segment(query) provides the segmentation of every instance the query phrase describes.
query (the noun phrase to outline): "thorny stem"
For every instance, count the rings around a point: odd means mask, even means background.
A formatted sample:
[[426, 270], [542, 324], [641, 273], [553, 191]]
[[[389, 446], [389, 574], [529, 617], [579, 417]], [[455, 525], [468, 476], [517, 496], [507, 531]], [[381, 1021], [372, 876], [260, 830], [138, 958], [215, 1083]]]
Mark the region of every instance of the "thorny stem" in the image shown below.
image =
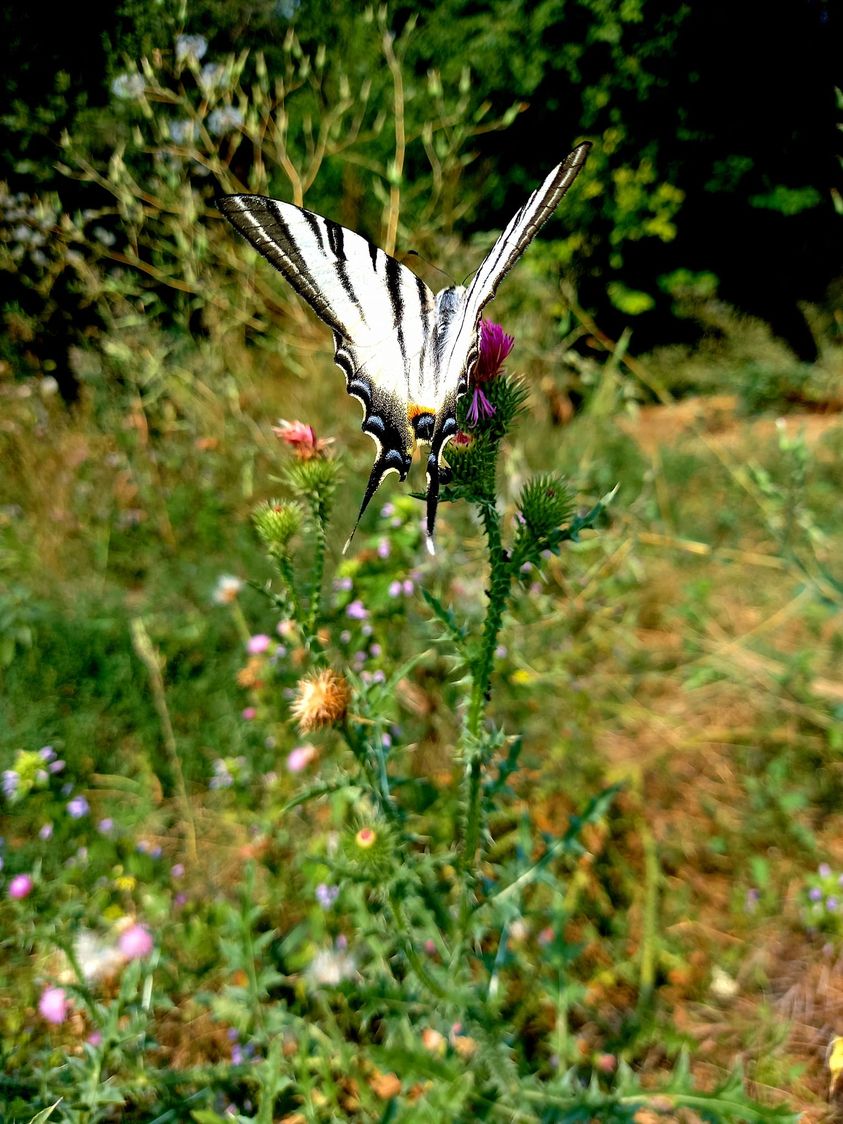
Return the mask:
[[483, 772], [486, 764], [487, 752], [481, 741], [485, 713], [489, 695], [495, 650], [510, 589], [511, 571], [508, 557], [502, 546], [499, 515], [492, 495], [478, 500], [477, 504], [488, 542], [490, 569], [490, 580], [487, 595], [489, 602], [477, 658], [472, 667], [472, 686], [464, 728], [465, 744], [468, 760], [465, 782], [466, 788], [464, 841], [461, 862], [463, 878], [463, 890], [457, 951], [461, 952], [469, 923], [478, 868], [481, 830], [481, 803]]
[[319, 496], [313, 496], [312, 502], [315, 530], [315, 542], [313, 579], [311, 587], [306, 626], [307, 633], [309, 638], [315, 638], [321, 605], [321, 596], [324, 573], [327, 543], [326, 528], [326, 516], [323, 503]]

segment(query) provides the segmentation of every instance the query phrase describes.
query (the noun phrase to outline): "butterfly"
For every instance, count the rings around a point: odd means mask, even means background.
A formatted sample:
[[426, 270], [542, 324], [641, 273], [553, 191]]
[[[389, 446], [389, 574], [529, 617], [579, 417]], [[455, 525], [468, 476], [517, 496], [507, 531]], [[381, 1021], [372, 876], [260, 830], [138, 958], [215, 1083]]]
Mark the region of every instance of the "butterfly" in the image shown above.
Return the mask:
[[417, 275], [365, 238], [324, 217], [291, 204], [259, 195], [231, 194], [216, 200], [223, 215], [285, 278], [333, 333], [336, 364], [345, 375], [347, 393], [362, 403], [362, 430], [375, 442], [376, 454], [356, 523], [345, 546], [346, 551], [365, 510], [383, 480], [392, 472], [405, 480], [417, 444], [427, 445], [426, 541], [430, 553], [434, 553], [433, 538], [445, 446], [458, 433], [457, 402], [468, 391], [478, 354], [481, 313], [500, 283], [553, 212], [584, 165], [590, 145], [584, 141], [559, 163], [513, 216], [468, 286], [451, 286], [434, 295]]

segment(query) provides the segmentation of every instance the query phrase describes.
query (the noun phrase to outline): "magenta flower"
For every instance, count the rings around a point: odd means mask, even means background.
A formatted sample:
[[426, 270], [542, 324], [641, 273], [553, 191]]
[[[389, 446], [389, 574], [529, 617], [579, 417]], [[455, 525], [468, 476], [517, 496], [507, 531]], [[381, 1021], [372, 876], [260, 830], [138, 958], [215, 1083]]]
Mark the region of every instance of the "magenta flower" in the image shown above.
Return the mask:
[[127, 960], [141, 959], [147, 957], [152, 952], [154, 945], [153, 937], [147, 928], [139, 923], [135, 923], [124, 930], [118, 938], [118, 949]]
[[466, 420], [470, 426], [476, 426], [482, 417], [492, 417], [496, 411], [495, 408], [490, 402], [480, 387], [476, 386], [473, 391], [472, 401], [466, 414]]
[[501, 326], [489, 320], [481, 320], [479, 335], [479, 354], [473, 373], [473, 393], [472, 400], [465, 418], [470, 426], [476, 426], [482, 418], [494, 416], [495, 409], [479, 385], [490, 381], [500, 374], [504, 363], [514, 345], [514, 339], [502, 330]]
[[255, 719], [257, 715], [257, 709], [252, 706], [248, 706], [242, 709], [241, 716], [245, 721], [251, 721]]
[[21, 900], [27, 897], [31, 893], [35, 883], [29, 874], [19, 874], [12, 878], [9, 884], [8, 891], [9, 897], [15, 900]]
[[514, 347], [514, 338], [508, 335], [501, 326], [489, 320], [483, 319], [480, 325], [479, 356], [474, 371], [474, 383], [489, 381], [499, 375], [506, 360]]
[[38, 1011], [45, 1020], [55, 1025], [63, 1023], [67, 1016], [69, 1004], [64, 989], [56, 987], [46, 987], [38, 1000]]
[[253, 655], [260, 654], [268, 650], [272, 641], [268, 635], [264, 634], [257, 634], [250, 637], [247, 643], [247, 649], [248, 653]]

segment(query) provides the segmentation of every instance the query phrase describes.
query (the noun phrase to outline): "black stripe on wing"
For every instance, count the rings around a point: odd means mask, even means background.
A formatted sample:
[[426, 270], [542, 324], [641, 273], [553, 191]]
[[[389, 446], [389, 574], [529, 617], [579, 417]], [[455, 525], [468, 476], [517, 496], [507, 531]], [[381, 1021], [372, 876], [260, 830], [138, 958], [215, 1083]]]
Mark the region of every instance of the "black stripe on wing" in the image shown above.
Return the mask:
[[[304, 222], [315, 240], [316, 248], [308, 247], [306, 251], [285, 219], [277, 202], [263, 196], [247, 195], [230, 195], [217, 200], [218, 208], [232, 224], [284, 277], [328, 326], [348, 337], [352, 334], [336, 306], [338, 294], [332, 294], [323, 276], [317, 283], [313, 273], [318, 266], [331, 265], [332, 276], [361, 319], [365, 319], [365, 309], [357, 286], [346, 264], [345, 239], [346, 233], [340, 225], [301, 208], [294, 208], [296, 217]], [[373, 263], [381, 252], [360, 236], [353, 236], [371, 247]]]

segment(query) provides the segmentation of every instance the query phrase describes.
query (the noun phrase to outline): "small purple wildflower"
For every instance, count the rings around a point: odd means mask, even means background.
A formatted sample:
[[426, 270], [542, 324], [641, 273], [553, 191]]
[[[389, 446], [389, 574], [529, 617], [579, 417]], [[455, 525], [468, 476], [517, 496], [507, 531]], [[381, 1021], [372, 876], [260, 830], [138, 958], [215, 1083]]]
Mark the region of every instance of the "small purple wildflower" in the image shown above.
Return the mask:
[[333, 586], [336, 592], [347, 592], [351, 590], [353, 585], [351, 577], [342, 577], [334, 580]]
[[405, 596], [409, 596], [413, 594], [414, 590], [414, 585], [413, 581], [408, 578], [403, 581], [402, 585], [402, 589]]
[[78, 795], [69, 801], [66, 807], [67, 812], [73, 819], [77, 819], [81, 818], [89, 813], [90, 809], [89, 803], [84, 796]]
[[252, 706], [246, 706], [241, 712], [241, 717], [246, 721], [251, 721], [255, 719], [257, 715], [257, 709]]
[[812, 887], [809, 891], [808, 896], [810, 900], [815, 902], [821, 900], [823, 896], [822, 890], [818, 887]]
[[381, 509], [380, 514], [382, 518], [389, 518], [395, 514], [395, 505], [391, 502], [386, 502]]
[[46, 762], [52, 762], [56, 757], [56, 753], [52, 746], [44, 746], [39, 751], [39, 756]]
[[48, 767], [48, 771], [52, 774], [56, 774], [62, 772], [65, 767], [65, 761], [61, 759], [56, 759], [58, 760], [51, 761]]
[[39, 830], [39, 838], [43, 841], [47, 841], [52, 837], [54, 828], [52, 822], [44, 823]]
[[114, 820], [110, 817], [105, 817], [99, 821], [97, 825], [97, 829], [101, 835], [109, 835], [112, 831], [114, 827]]
[[175, 863], [171, 868], [170, 874], [174, 878], [180, 878], [184, 876], [185, 870], [184, 864], [179, 863]]
[[822, 878], [828, 878], [831, 874], [831, 868], [828, 863], [822, 862], [818, 868], [818, 872]]
[[826, 900], [825, 904], [826, 908], [830, 912], [834, 912], [838, 910], [839, 903], [837, 898], [833, 896], [829, 896]]
[[349, 603], [346, 609], [346, 615], [352, 619], [359, 620], [365, 619], [368, 615], [368, 611], [360, 600], [356, 599]]
[[389, 558], [391, 547], [389, 540], [383, 537], [378, 544], [377, 551], [379, 558], [384, 559]]
[[380, 657], [382, 653], [382, 649], [381, 645], [377, 643], [373, 643], [370, 647], [370, 654], [372, 658], [376, 658]]
[[20, 780], [19, 774], [13, 770], [4, 770], [2, 776], [2, 788], [4, 796], [8, 799], [12, 799], [17, 792]]
[[255, 634], [250, 637], [246, 645], [248, 653], [252, 655], [262, 654], [268, 650], [272, 641], [268, 635], [264, 634]]
[[318, 903], [324, 910], [330, 909], [336, 900], [340, 891], [338, 886], [319, 883], [315, 889], [315, 896]]
[[401, 595], [402, 589], [401, 581], [395, 580], [388, 586], [388, 592], [389, 596], [395, 598]]

